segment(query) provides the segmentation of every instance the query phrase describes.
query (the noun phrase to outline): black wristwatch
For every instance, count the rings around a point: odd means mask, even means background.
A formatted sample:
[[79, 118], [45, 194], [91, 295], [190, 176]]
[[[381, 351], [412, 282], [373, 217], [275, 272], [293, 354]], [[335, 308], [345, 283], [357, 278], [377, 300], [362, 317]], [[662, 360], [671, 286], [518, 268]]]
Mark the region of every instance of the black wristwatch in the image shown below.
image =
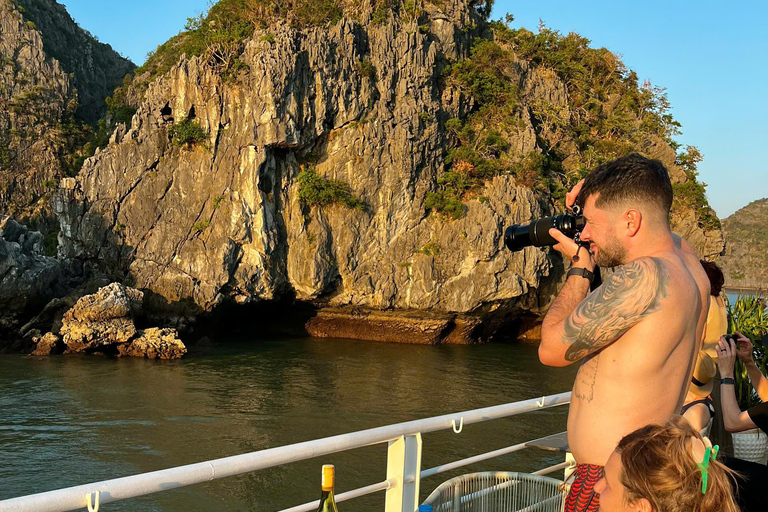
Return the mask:
[[735, 381], [733, 378], [725, 377], [726, 378], [721, 378], [721, 384], [726, 384], [735, 385]]
[[590, 284], [594, 281], [595, 275], [593, 272], [585, 268], [572, 268], [567, 272], [567, 276], [576, 275], [587, 279]]

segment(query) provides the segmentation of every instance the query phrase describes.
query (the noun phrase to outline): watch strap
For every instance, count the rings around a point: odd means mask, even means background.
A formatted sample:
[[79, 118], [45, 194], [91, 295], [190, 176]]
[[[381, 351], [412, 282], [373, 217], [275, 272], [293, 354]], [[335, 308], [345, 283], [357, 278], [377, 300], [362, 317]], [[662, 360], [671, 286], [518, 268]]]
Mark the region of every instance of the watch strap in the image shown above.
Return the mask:
[[733, 378], [725, 377], [723, 378], [721, 378], [721, 384], [726, 384], [735, 385], [735, 381]]
[[567, 272], [567, 276], [576, 275], [587, 279], [591, 283], [592, 283], [596, 275], [591, 271], [585, 268], [572, 268]]

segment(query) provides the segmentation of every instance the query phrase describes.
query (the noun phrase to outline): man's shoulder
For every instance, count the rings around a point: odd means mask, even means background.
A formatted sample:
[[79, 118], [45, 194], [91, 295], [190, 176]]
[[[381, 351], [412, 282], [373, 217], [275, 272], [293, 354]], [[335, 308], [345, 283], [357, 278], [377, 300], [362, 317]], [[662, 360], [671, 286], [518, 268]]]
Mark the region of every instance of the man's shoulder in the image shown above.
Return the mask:
[[644, 276], [656, 276], [659, 281], [664, 280], [684, 280], [693, 283], [697, 282], [695, 274], [700, 265], [697, 259], [693, 259], [686, 253], [680, 253], [676, 251], [665, 252], [651, 256], [642, 256], [632, 260], [622, 267], [621, 271], [625, 273], [640, 273]]
[[691, 245], [682, 237], [676, 233], [672, 233], [672, 239], [674, 244], [677, 249], [682, 251], [699, 259], [695, 251]]
[[646, 289], [647, 294], [655, 293], [654, 307], [649, 309], [656, 311], [675, 309], [680, 309], [684, 311], [689, 307], [698, 304], [702, 296], [708, 294], [708, 280], [698, 260], [694, 258], [690, 262], [687, 254], [681, 254], [675, 251], [666, 253], [640, 257], [629, 263], [635, 266], [626, 272], [642, 273], [642, 277], [635, 280], [642, 283], [641, 289]]
[[617, 268], [609, 277], [609, 281], [613, 280], [615, 285], [623, 285], [644, 283], [651, 286], [656, 286], [664, 284], [669, 276], [670, 269], [675, 265], [666, 258], [659, 256], [643, 256], [634, 259], [624, 265]]

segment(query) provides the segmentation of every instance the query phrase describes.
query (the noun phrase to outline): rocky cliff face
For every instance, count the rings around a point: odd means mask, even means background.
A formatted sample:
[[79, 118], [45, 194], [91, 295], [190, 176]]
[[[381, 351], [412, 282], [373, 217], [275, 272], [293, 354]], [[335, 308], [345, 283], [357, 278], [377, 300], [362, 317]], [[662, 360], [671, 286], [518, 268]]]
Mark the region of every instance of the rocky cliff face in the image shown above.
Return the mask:
[[49, 195], [65, 172], [67, 156], [85, 133], [82, 119], [93, 121], [104, 111], [104, 99], [133, 65], [105, 46], [95, 41], [74, 23], [61, 5], [52, 0], [0, 0], [0, 212], [24, 219], [50, 214]]
[[[424, 202], [442, 164], [444, 137], [439, 120], [457, 116], [468, 106], [459, 93], [440, 82], [439, 70], [446, 57], [467, 49], [461, 25], [470, 23], [471, 10], [465, 10], [462, 20], [436, 19], [432, 38], [420, 33], [417, 24], [366, 26], [344, 19], [331, 29], [297, 31], [284, 24], [271, 28], [274, 43], [258, 36], [249, 42], [243, 59], [251, 70], [244, 82], [229, 85], [197, 59], [183, 60], [164, 78], [152, 84], [132, 126], [116, 133], [112, 145], [88, 161], [77, 180], [67, 180], [56, 203], [64, 236], [63, 255], [92, 264], [103, 263], [137, 287], [153, 291], [162, 302], [210, 310], [228, 299], [242, 304], [294, 293], [298, 299], [378, 308], [423, 309], [468, 312], [487, 304], [522, 297], [551, 271], [546, 253], [532, 249], [513, 255], [501, 247], [504, 226], [546, 214], [532, 192], [509, 177], [498, 177], [487, 186], [488, 201], [471, 203], [466, 218], [451, 223], [427, 214]], [[303, 165], [313, 165], [321, 175], [348, 183], [354, 195], [366, 204], [365, 212], [337, 206], [312, 208], [301, 205], [296, 178]], [[185, 119], [192, 119], [210, 133], [204, 145], [188, 150], [169, 145], [168, 129]], [[542, 87], [542, 74], [521, 62], [518, 70], [521, 87], [530, 97], [545, 94], [566, 102], [563, 86]], [[535, 149], [530, 120], [519, 141], [521, 152]], [[376, 68], [376, 78], [361, 75], [354, 65], [365, 58]]]
[[61, 279], [61, 270], [58, 260], [43, 255], [43, 236], [38, 232], [32, 231], [5, 216], [0, 222], [0, 336], [5, 337], [9, 331], [17, 328], [21, 319], [26, 315], [33, 314], [41, 308], [55, 295], [62, 293], [64, 286]]
[[726, 278], [726, 286], [733, 287], [768, 288], [768, 228], [765, 223], [768, 218], [768, 197], [751, 203], [734, 213], [723, 221], [724, 229], [727, 243], [725, 252], [719, 262]]
[[[76, 179], [64, 179], [53, 204], [62, 226], [60, 256], [85, 268], [97, 268], [147, 293], [145, 305], [168, 316], [196, 315], [230, 301], [239, 304], [273, 300], [287, 295], [325, 307], [347, 307], [380, 310], [417, 310], [488, 317], [523, 310], [537, 310], [548, 301], [562, 272], [562, 264], [546, 250], [530, 248], [514, 254], [503, 248], [503, 228], [552, 213], [551, 204], [510, 174], [488, 179], [461, 219], [451, 221], [428, 212], [426, 200], [444, 169], [445, 121], [467, 115], [473, 101], [441, 75], [446, 64], [468, 54], [472, 35], [483, 22], [469, 3], [457, 0], [431, 12], [427, 28], [404, 17], [373, 25], [371, 7], [362, 10], [357, 22], [345, 17], [331, 27], [298, 30], [280, 23], [254, 34], [240, 59], [247, 71], [237, 80], [226, 80], [202, 58], [184, 59], [151, 85], [130, 126], [118, 128], [109, 146], [88, 160]], [[515, 112], [517, 131], [509, 137], [520, 156], [541, 150], [540, 128], [527, 105], [546, 103], [567, 109], [568, 97], [565, 85], [550, 71], [517, 58], [507, 71], [524, 106]], [[343, 181], [362, 207], [352, 209], [339, 204], [313, 206], [302, 199], [298, 175], [309, 168], [322, 178]], [[200, 126], [205, 139], [197, 144], [180, 144], [179, 127]], [[720, 252], [705, 234], [698, 243], [702, 250]], [[662, 157], [675, 157], [669, 146], [655, 150]], [[681, 218], [677, 224], [690, 226], [689, 238], [696, 222]], [[447, 335], [459, 324], [435, 328]], [[470, 328], [462, 339], [474, 338]], [[443, 338], [429, 335], [430, 343]]]
[[62, 144], [55, 139], [61, 135], [54, 132], [67, 110], [73, 108], [76, 96], [66, 72], [57, 61], [51, 59], [45, 54], [41, 35], [8, 0], [0, 0], [0, 202], [5, 213], [14, 213], [20, 209], [38, 203], [37, 208], [46, 208], [46, 202], [40, 200], [55, 187], [55, 180], [61, 173], [61, 165], [57, 157]]

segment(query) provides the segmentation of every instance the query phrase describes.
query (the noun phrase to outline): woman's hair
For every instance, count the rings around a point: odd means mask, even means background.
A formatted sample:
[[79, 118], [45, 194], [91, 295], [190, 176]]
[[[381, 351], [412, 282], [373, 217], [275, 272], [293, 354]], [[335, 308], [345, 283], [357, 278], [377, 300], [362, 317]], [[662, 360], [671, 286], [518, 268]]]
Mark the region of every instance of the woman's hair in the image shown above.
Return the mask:
[[725, 281], [723, 272], [717, 264], [703, 260], [699, 260], [708, 277], [711, 285], [711, 296], [719, 296]]
[[623, 467], [620, 480], [626, 491], [625, 495], [630, 503], [642, 498], [647, 499], [655, 512], [740, 512], [734, 498], [732, 483], [735, 473], [716, 460], [711, 460], [709, 464], [706, 493], [702, 493], [702, 472], [697, 465], [703, 460], [695, 460], [693, 445], [698, 444], [703, 458], [702, 438], [684, 418], [677, 416], [664, 425], [650, 425], [637, 430], [623, 438], [615, 450], [620, 454]]

